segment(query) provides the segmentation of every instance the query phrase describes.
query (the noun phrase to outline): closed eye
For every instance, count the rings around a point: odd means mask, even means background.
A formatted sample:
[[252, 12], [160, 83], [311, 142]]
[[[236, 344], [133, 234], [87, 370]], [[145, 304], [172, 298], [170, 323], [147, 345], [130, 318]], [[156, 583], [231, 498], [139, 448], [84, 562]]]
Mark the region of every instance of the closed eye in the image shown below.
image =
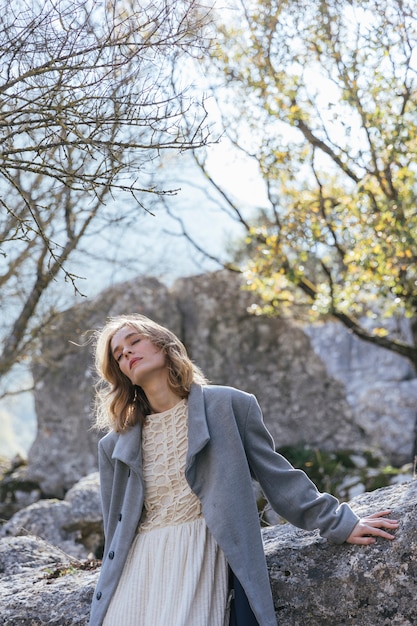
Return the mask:
[[[124, 340], [129, 342], [128, 346], [132, 346], [138, 343], [144, 338], [133, 331], [126, 336], [125, 336]], [[125, 347], [120, 345], [116, 346], [113, 352], [113, 356], [117, 363], [120, 363], [124, 353]]]

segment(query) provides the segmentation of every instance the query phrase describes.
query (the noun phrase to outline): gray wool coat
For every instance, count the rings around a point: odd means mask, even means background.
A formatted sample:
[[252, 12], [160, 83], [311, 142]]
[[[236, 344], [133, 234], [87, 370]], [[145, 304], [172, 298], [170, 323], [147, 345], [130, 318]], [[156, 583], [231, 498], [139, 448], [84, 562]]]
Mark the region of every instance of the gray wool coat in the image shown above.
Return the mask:
[[[203, 514], [208, 528], [223, 551], [230, 566], [242, 585], [260, 626], [277, 626], [262, 541], [257, 506], [251, 478], [258, 480], [273, 509], [297, 527], [311, 530], [318, 528], [323, 536], [336, 543], [344, 543], [359, 519], [346, 504], [340, 504], [332, 495], [319, 493], [314, 485], [302, 471], [294, 469], [283, 457], [275, 452], [272, 438], [264, 425], [260, 408], [254, 396], [230, 387], [193, 385], [188, 400], [188, 448], [185, 473], [189, 485], [201, 501]], [[142, 513], [144, 490], [142, 474], [141, 426], [137, 425], [123, 434], [109, 433], [99, 443], [99, 463], [105, 537], [105, 547], [101, 572], [94, 595], [89, 626], [101, 626], [113, 593], [116, 588]]]

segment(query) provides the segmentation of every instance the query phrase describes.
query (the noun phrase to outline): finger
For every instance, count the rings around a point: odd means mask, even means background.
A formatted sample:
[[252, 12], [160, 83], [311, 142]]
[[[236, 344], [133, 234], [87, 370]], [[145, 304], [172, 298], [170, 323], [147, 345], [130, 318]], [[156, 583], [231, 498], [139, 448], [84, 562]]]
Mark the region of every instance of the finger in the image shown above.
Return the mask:
[[394, 529], [398, 527], [399, 525], [399, 521], [390, 519], [382, 518], [376, 519], [364, 518], [362, 521], [363, 524], [373, 527], [378, 528], [378, 527], [385, 528], [390, 528]]
[[391, 510], [383, 510], [366, 516], [367, 519], [371, 519], [380, 517], [384, 517], [390, 514], [391, 514]]
[[[388, 532], [382, 529], [382, 527], [365, 524], [361, 524], [358, 530], [358, 535], [364, 536], [369, 535], [374, 536], [378, 536], [389, 539], [392, 539], [396, 536], [392, 532]], [[391, 527], [393, 528], [388, 527], [390, 531], [395, 531], [397, 527]]]
[[368, 545], [373, 544], [377, 541], [374, 537], [368, 536], [356, 536], [348, 539], [348, 543], [356, 545]]
[[363, 535], [362, 533], [355, 535], [349, 537], [347, 541], [349, 543], [359, 545], [368, 545], [376, 543], [376, 537], [378, 536], [384, 539], [391, 541], [395, 539], [395, 535], [378, 529], [369, 529], [368, 531], [364, 530]]
[[389, 540], [393, 540], [395, 537], [395, 535], [391, 533], [385, 531], [381, 529], [373, 529], [372, 533], [370, 533], [374, 536], [376, 536], [384, 538]]

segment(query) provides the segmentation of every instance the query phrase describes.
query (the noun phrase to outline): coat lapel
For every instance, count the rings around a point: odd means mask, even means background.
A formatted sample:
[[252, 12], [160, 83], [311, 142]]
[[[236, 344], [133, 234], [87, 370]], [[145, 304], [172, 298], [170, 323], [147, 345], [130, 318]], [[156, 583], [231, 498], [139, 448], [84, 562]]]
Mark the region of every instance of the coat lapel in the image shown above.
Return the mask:
[[207, 423], [204, 400], [204, 387], [193, 383], [188, 400], [188, 448], [186, 460], [186, 475], [194, 463], [196, 456], [210, 440], [210, 436]]
[[118, 439], [113, 451], [112, 457], [121, 461], [130, 467], [136, 474], [141, 475], [142, 473], [142, 454], [141, 437], [142, 429], [140, 424], [137, 424], [124, 433], [119, 435]]
[[[188, 448], [186, 460], [186, 473], [190, 469], [194, 462], [196, 456], [210, 440], [210, 436], [207, 424], [204, 400], [204, 387], [193, 383], [188, 400]], [[140, 476], [142, 472], [142, 462], [141, 433], [142, 429], [139, 423], [126, 432], [119, 435], [118, 439], [113, 451], [112, 457], [121, 461], [127, 465]]]

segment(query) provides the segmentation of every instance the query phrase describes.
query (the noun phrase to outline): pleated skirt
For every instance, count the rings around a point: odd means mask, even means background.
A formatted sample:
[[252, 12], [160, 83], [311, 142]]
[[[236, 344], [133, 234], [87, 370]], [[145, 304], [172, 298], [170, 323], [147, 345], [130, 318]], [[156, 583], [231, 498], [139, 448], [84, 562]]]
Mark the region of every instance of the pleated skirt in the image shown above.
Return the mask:
[[103, 626], [226, 626], [229, 620], [227, 608], [228, 584], [228, 566], [223, 553], [210, 533], [203, 518], [200, 517], [191, 521], [172, 526], [166, 526], [137, 534], [130, 550], [121, 578], [106, 615]]

